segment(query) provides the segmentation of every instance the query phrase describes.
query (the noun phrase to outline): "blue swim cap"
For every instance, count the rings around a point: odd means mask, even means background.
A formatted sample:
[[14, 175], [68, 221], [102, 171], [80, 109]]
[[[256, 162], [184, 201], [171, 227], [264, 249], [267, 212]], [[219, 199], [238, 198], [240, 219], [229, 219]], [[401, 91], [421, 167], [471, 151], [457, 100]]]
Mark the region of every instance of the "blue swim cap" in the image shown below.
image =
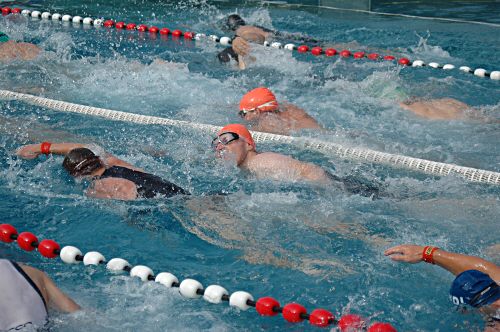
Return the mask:
[[491, 304], [500, 298], [500, 286], [486, 274], [476, 270], [467, 270], [458, 275], [453, 282], [450, 291], [451, 299], [455, 305], [467, 304], [475, 307], [479, 307]]
[[0, 43], [1, 43], [9, 41], [9, 37], [4, 33], [0, 31]]

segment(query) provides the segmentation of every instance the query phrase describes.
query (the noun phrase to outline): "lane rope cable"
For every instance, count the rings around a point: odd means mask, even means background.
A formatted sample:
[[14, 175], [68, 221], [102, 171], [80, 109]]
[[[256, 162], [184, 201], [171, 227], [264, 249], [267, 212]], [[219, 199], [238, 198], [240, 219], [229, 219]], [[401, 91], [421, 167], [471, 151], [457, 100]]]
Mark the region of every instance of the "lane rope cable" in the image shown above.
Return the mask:
[[[250, 131], [256, 142], [275, 142], [294, 145], [304, 149], [311, 149], [329, 155], [355, 161], [370, 162], [415, 171], [422, 173], [439, 176], [457, 175], [471, 182], [475, 182], [500, 185], [500, 173], [491, 171], [432, 161], [423, 159], [388, 153], [363, 148], [351, 147], [346, 147], [336, 143], [323, 141], [312, 138], [287, 136], [254, 131]], [[112, 120], [129, 122], [148, 125], [153, 124], [176, 127], [181, 129], [190, 128], [215, 135], [222, 127], [211, 125], [138, 114], [112, 110], [77, 104], [5, 90], [0, 90], [0, 100], [16, 100], [56, 111], [96, 116]]]

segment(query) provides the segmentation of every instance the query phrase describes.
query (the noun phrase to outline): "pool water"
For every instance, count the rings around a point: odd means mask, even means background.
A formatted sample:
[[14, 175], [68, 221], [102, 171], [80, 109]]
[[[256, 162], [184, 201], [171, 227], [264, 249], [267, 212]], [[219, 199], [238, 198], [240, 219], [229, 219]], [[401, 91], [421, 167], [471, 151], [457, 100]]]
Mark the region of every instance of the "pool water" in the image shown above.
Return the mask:
[[[376, 200], [320, 186], [259, 180], [214, 159], [209, 134], [158, 126], [148, 126], [61, 113], [15, 101], [0, 101], [1, 150], [0, 203], [2, 221], [65, 245], [74, 245], [85, 251], [98, 250], [108, 258], [119, 257], [151, 267], [155, 273], [169, 271], [181, 278], [197, 278], [204, 286], [219, 284], [231, 291], [248, 290], [254, 297], [273, 296], [283, 304], [294, 301], [312, 309], [322, 307], [338, 315], [350, 312], [393, 324], [400, 331], [480, 331], [485, 324], [477, 313], [459, 314], [447, 297], [453, 275], [433, 266], [395, 264], [381, 254], [389, 246], [404, 243], [430, 244], [500, 262], [498, 223], [500, 212], [499, 187], [468, 183], [457, 177], [438, 178], [373, 164], [355, 163], [277, 143], [258, 144], [259, 151], [277, 151], [316, 164], [339, 175], [352, 175], [369, 182], [380, 183], [389, 196]], [[0, 29], [16, 40], [35, 42], [44, 52], [33, 62], [0, 63], [0, 88], [93, 106], [217, 125], [240, 121], [235, 109], [243, 93], [263, 84], [275, 92], [279, 100], [287, 100], [309, 111], [328, 131], [298, 133], [338, 143], [500, 172], [499, 82], [463, 73], [425, 68], [401, 68], [386, 62], [370, 62], [301, 55], [287, 51], [255, 47], [256, 62], [243, 72], [218, 63], [215, 54], [223, 48], [208, 41], [189, 42], [146, 38], [133, 32], [77, 27], [19, 17], [0, 17]], [[291, 325], [278, 318], [261, 317], [252, 309], [247, 312], [182, 298], [177, 291], [108, 272], [99, 267], [68, 266], [0, 243], [0, 256], [31, 264], [48, 272], [65, 292], [86, 309], [74, 315], [53, 315], [49, 324], [56, 331], [133, 330], [316, 330], [306, 323]], [[485, 26], [331, 11], [243, 2], [238, 11], [249, 23], [323, 40], [327, 44], [349, 43], [351, 50], [376, 49], [415, 59], [499, 70], [498, 28]], [[46, 140], [94, 143], [119, 157], [192, 191], [192, 197], [124, 202], [89, 199], [83, 195], [86, 183], [76, 183], [61, 169], [62, 156], [41, 157], [33, 161], [21, 160], [13, 154], [20, 145]], [[42, 9], [94, 17], [105, 16], [132, 22], [224, 35], [219, 22], [236, 7], [234, 3], [195, 1], [164, 3], [141, 1], [127, 3], [111, 2], [38, 1], [16, 5], [31, 9]], [[453, 97], [469, 104], [488, 121], [427, 121], [404, 111], [397, 105], [403, 95], [431, 98]], [[231, 193], [225, 197], [208, 195], [220, 191]]]

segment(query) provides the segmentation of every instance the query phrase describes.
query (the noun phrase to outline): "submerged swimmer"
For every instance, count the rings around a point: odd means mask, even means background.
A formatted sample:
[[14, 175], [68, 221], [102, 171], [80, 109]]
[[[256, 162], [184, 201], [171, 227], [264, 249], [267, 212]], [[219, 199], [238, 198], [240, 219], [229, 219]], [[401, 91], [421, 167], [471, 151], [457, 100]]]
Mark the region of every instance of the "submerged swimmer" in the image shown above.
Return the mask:
[[145, 172], [141, 169], [134, 166], [109, 154], [100, 157], [95, 154], [83, 144], [69, 143], [46, 143], [26, 145], [20, 148], [16, 154], [26, 159], [32, 159], [43, 153], [47, 154], [51, 153], [65, 155], [63, 166], [72, 177], [84, 177], [92, 179], [90, 187], [86, 190], [86, 195], [95, 198], [127, 200], [132, 200], [140, 198], [153, 198], [158, 196], [169, 197], [180, 194], [185, 195], [189, 195], [189, 193], [180, 187], [157, 176]]
[[236, 166], [249, 172], [259, 178], [263, 178], [287, 181], [306, 181], [313, 182], [340, 187], [344, 190], [351, 193], [374, 198], [379, 196], [379, 188], [362, 182], [351, 177], [341, 178], [327, 172], [320, 167], [311, 163], [303, 162], [295, 159], [289, 156], [272, 152], [266, 152], [260, 153], [256, 151], [256, 145], [250, 133], [246, 127], [240, 124], [231, 124], [222, 128], [212, 142], [212, 146], [216, 153], [216, 157], [235, 162]]
[[224, 63], [228, 62], [232, 59], [238, 62], [241, 69], [245, 69], [244, 57], [245, 57], [249, 54], [250, 48], [249, 42], [260, 44], [264, 44], [265, 41], [271, 41], [276, 38], [284, 39], [292, 41], [299, 41], [303, 43], [317, 44], [319, 42], [312, 38], [304, 36], [299, 36], [272, 30], [259, 26], [247, 25], [243, 18], [237, 14], [233, 14], [228, 16], [226, 23], [226, 28], [235, 33], [235, 37], [232, 42], [232, 46], [227, 48], [219, 53], [218, 56], [219, 60]]
[[250, 123], [252, 130], [277, 134], [288, 135], [292, 132], [304, 129], [323, 129], [316, 120], [310, 116], [302, 109], [292, 104], [284, 102], [279, 104], [274, 94], [268, 89], [264, 87], [259, 87], [251, 91], [244, 95], [240, 102], [239, 109], [239, 114], [242, 118]]
[[0, 31], [0, 61], [19, 60], [32, 60], [37, 57], [41, 50], [36, 46], [34, 44], [22, 42], [17, 42], [11, 39], [4, 33]]

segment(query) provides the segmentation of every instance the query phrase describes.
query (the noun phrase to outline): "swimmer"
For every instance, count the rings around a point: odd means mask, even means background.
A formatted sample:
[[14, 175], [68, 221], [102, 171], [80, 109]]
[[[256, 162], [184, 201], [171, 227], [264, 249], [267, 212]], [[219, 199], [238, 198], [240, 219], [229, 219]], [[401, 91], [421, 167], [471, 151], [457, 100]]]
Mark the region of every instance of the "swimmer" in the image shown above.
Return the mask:
[[453, 273], [456, 277], [452, 284], [450, 291], [451, 299], [456, 306], [468, 305], [478, 309], [487, 316], [488, 320], [486, 331], [498, 331], [500, 327], [500, 267], [493, 263], [478, 257], [454, 253], [445, 251], [436, 247], [412, 245], [407, 244], [393, 247], [386, 250], [383, 255], [390, 256], [392, 260], [414, 264], [423, 261], [437, 265]]
[[242, 69], [246, 69], [245, 58], [249, 55], [250, 49], [249, 41], [250, 42], [263, 45], [265, 41], [271, 41], [278, 38], [298, 41], [304, 43], [316, 44], [319, 42], [313, 38], [280, 32], [271, 30], [260, 26], [246, 25], [246, 22], [238, 14], [233, 14], [228, 16], [225, 27], [229, 30], [235, 33], [235, 37], [232, 42], [232, 46], [227, 48], [219, 53], [218, 56], [219, 60], [224, 63], [228, 62], [232, 59], [238, 62], [239, 68]]
[[379, 188], [370, 184], [366, 184], [350, 176], [343, 178], [333, 175], [327, 172], [320, 167], [314, 164], [300, 161], [288, 156], [271, 152], [266, 152], [260, 153], [256, 151], [256, 145], [250, 133], [246, 127], [240, 124], [231, 124], [222, 128], [212, 142], [212, 146], [216, 153], [216, 157], [233, 162], [240, 168], [249, 172], [258, 178], [279, 180], [284, 181], [305, 181], [327, 185], [333, 185], [352, 194], [357, 194], [368, 197], [377, 198], [379, 194]]
[[264, 87], [260, 87], [252, 90], [243, 96], [240, 102], [239, 109], [239, 114], [242, 118], [250, 123], [252, 130], [271, 133], [275, 134], [288, 135], [292, 132], [304, 129], [323, 129], [316, 120], [310, 116], [302, 109], [292, 104], [285, 102], [278, 104], [275, 95], [268, 89]]
[[212, 142], [212, 146], [216, 152], [216, 156], [225, 160], [230, 160], [235, 162], [237, 166], [252, 173], [259, 178], [269, 178], [279, 180], [287, 180], [297, 181], [301, 180], [324, 183], [332, 181], [327, 173], [320, 167], [310, 163], [302, 162], [285, 155], [271, 152], [258, 153], [256, 150], [256, 145], [250, 133], [245, 126], [238, 124], [230, 124], [221, 129]]
[[37, 269], [5, 259], [0, 259], [0, 295], [0, 331], [9, 331], [20, 330], [26, 328], [33, 330], [37, 328], [43, 328], [47, 319], [47, 308], [53, 308], [62, 312], [71, 313], [80, 310], [80, 306], [69, 297], [63, 293], [45, 273]]
[[132, 200], [140, 198], [153, 198], [158, 196], [169, 197], [180, 194], [185, 195], [189, 195], [189, 193], [180, 187], [157, 176], [145, 172], [141, 169], [134, 166], [109, 154], [100, 157], [96, 155], [84, 144], [70, 143], [51, 143], [46, 142], [39, 144], [32, 144], [21, 147], [16, 153], [21, 157], [27, 159], [32, 159], [41, 154], [56, 154], [65, 155], [63, 166], [72, 177], [83, 177], [91, 179], [91, 185], [86, 191], [86, 196], [105, 199]]
[[32, 60], [36, 58], [39, 54], [41, 50], [35, 45], [30, 43], [18, 42], [12, 40], [4, 33], [0, 31], [0, 61], [19, 60]]
[[472, 108], [464, 103], [452, 98], [446, 98], [426, 100], [411, 98], [399, 104], [403, 109], [413, 112], [416, 115], [423, 118], [431, 120], [459, 120], [472, 117], [472, 114], [468, 115], [466, 111]]

